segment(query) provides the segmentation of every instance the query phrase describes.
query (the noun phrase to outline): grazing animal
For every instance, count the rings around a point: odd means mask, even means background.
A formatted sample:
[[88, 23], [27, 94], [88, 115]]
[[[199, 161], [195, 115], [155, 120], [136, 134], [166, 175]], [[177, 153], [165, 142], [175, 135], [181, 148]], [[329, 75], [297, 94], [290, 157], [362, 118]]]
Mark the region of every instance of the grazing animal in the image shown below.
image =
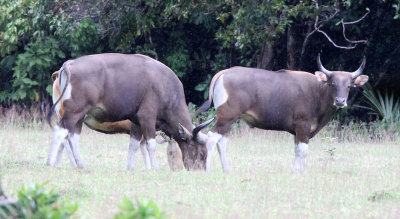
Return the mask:
[[359, 69], [354, 72], [336, 71], [330, 71], [324, 68], [318, 54], [318, 66], [320, 70], [313, 74], [306, 72], [285, 70], [271, 71], [260, 69], [240, 67], [235, 67], [218, 72], [212, 79], [209, 91], [209, 98], [196, 112], [201, 112], [207, 110], [213, 101], [217, 116], [217, 122], [208, 134], [206, 170], [210, 170], [211, 154], [216, 143], [217, 145], [224, 171], [229, 173], [230, 169], [226, 159], [226, 148], [227, 140], [225, 136], [230, 130], [232, 124], [238, 119], [244, 120], [249, 126], [267, 130], [286, 131], [294, 135], [295, 149], [295, 157], [292, 172], [304, 172], [309, 139], [316, 135], [331, 119], [338, 108], [346, 107], [350, 87], [356, 87], [361, 86], [368, 81], [368, 76], [361, 75], [365, 65], [365, 57]]
[[[61, 100], [64, 111], [61, 119], [54, 128], [53, 138], [47, 162], [51, 167], [56, 165], [56, 155], [67, 141], [71, 147], [72, 165], [83, 169], [83, 163], [79, 151], [79, 137], [86, 115], [93, 117], [93, 121], [100, 123], [123, 121], [127, 119], [131, 121], [127, 169], [134, 169], [135, 153], [140, 146], [140, 142], [143, 137], [149, 155], [152, 168], [158, 169], [155, 153], [155, 130], [161, 130], [176, 141], [181, 149], [185, 169], [205, 169], [205, 162], [207, 155], [207, 150], [205, 144], [208, 137], [199, 131], [213, 121], [207, 121], [197, 127], [193, 127], [186, 103], [182, 84], [172, 70], [163, 64], [149, 57], [137, 54], [131, 55], [111, 53], [103, 54], [89, 55], [65, 62], [60, 70], [59, 76], [60, 96], [48, 113], [47, 120], [51, 127], [51, 118], [55, 107]], [[90, 127], [90, 117], [86, 123]]]
[[[91, 129], [100, 132], [108, 134], [112, 134], [121, 133], [130, 134], [132, 124], [130, 120], [126, 120], [114, 122], [100, 122], [95, 120], [95, 117], [89, 114], [84, 117], [84, 123]], [[171, 170], [175, 171], [183, 169], [182, 155], [179, 147], [175, 141], [164, 134], [165, 133], [160, 132], [163, 139], [157, 138], [156, 139], [157, 144], [162, 144], [168, 141], [167, 152], [168, 162]], [[55, 71], [51, 76], [53, 83], [53, 94], [52, 96], [53, 104], [58, 100], [61, 95], [58, 76], [59, 76], [59, 71]], [[147, 169], [151, 168], [150, 164], [149, 155], [146, 146], [145, 142], [142, 137], [140, 145], [141, 152]], [[61, 100], [55, 107], [56, 115], [61, 119], [63, 115], [64, 111], [63, 106], [63, 101]], [[59, 166], [60, 164], [62, 152], [65, 146], [62, 144], [58, 152], [56, 157], [55, 166]], [[72, 165], [76, 163], [75, 159], [72, 154], [68, 144], [66, 149]]]

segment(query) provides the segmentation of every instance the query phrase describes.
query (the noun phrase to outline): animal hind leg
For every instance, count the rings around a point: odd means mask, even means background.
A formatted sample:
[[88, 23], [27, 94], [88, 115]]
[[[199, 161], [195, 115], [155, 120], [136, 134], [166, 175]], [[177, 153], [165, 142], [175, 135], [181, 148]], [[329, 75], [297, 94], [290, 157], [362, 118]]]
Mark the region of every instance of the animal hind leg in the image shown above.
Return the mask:
[[133, 170], [135, 165], [135, 156], [136, 152], [140, 146], [140, 140], [142, 136], [142, 131], [141, 133], [140, 127], [138, 127], [132, 123], [130, 134], [130, 140], [128, 152], [127, 164], [126, 169], [129, 170]]
[[[68, 136], [68, 142], [70, 146], [70, 147], [73, 157], [75, 160], [78, 168], [83, 169], [84, 167], [84, 165], [80, 154], [79, 145], [79, 134], [75, 133], [71, 134], [71, 132]], [[68, 150], [67, 148], [67, 152], [68, 154]], [[71, 156], [70, 159], [71, 161]], [[68, 149], [68, 146], [67, 147]]]
[[142, 141], [140, 143], [140, 147], [143, 158], [146, 168], [147, 169], [151, 169], [150, 159], [149, 157], [149, 153], [147, 149], [147, 145], [144, 139], [142, 139]]
[[227, 161], [226, 156], [226, 150], [227, 140], [225, 136], [230, 130], [232, 125], [237, 119], [236, 114], [239, 114], [234, 112], [230, 115], [225, 113], [221, 113], [223, 109], [222, 107], [218, 109], [218, 119], [216, 124], [208, 134], [208, 138], [206, 146], [208, 151], [206, 161], [206, 171], [211, 171], [211, 158], [215, 145], [217, 144], [220, 157], [222, 165], [223, 171], [227, 173], [231, 171]]
[[[54, 128], [54, 132], [51, 146], [46, 164], [50, 166], [56, 166], [57, 161], [57, 157], [59, 157], [61, 156], [56, 154], [56, 153], [60, 153], [60, 150], [62, 153], [62, 144], [64, 144], [65, 139], [68, 135], [68, 129], [61, 127], [63, 126], [56, 125]], [[71, 165], [74, 167], [76, 167], [76, 163], [71, 161]], [[63, 124], [61, 122], [61, 120], [59, 124]]]
[[207, 172], [211, 171], [211, 159], [214, 149], [214, 148], [217, 143], [222, 137], [223, 136], [216, 132], [209, 131], [208, 134], [208, 139], [206, 145], [207, 149], [206, 166], [206, 170]]
[[90, 107], [88, 105], [86, 110], [79, 111], [82, 113], [69, 114], [66, 110], [63, 117], [60, 122], [60, 123], [64, 123], [66, 128], [69, 130], [67, 141], [65, 144], [68, 156], [70, 160], [71, 164], [73, 164], [75, 159], [76, 167], [83, 169], [84, 165], [80, 154], [79, 145], [79, 138], [82, 128], [83, 122], [83, 118], [85, 114], [84, 112], [87, 112]]
[[156, 116], [151, 114], [152, 110], [143, 110], [137, 114], [139, 121], [140, 126], [143, 134], [144, 139], [146, 142], [147, 152], [148, 150], [151, 165], [153, 169], [157, 170], [158, 168], [158, 164], [156, 158], [156, 149], [155, 130], [156, 121], [155, 120]]
[[56, 167], [60, 167], [60, 163], [61, 163], [63, 149], [65, 148], [69, 159], [72, 166], [75, 167], [77, 166], [75, 158], [72, 152], [71, 148], [69, 144], [68, 139], [62, 142], [57, 153], [57, 155], [55, 165]]

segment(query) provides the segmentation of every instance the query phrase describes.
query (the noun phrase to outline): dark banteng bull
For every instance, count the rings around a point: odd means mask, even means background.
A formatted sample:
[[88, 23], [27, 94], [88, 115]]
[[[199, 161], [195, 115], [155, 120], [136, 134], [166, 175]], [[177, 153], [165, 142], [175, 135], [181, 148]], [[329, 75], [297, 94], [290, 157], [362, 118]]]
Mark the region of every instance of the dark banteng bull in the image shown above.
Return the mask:
[[143, 135], [149, 155], [151, 166], [156, 170], [158, 167], [155, 155], [155, 130], [161, 130], [177, 142], [181, 150], [184, 164], [187, 169], [205, 168], [205, 160], [207, 156], [207, 150], [205, 145], [207, 137], [199, 131], [211, 122], [210, 120], [194, 128], [185, 101], [183, 86], [172, 70], [163, 64], [149, 57], [142, 55], [133, 55], [115, 54], [111, 53], [85, 56], [65, 62], [61, 68], [59, 76], [61, 95], [50, 111], [47, 117], [48, 122], [51, 126], [51, 117], [55, 107], [62, 99], [64, 111], [62, 118], [54, 128], [54, 133], [47, 164], [53, 167], [56, 163], [56, 152], [62, 150], [62, 146], [68, 140], [71, 147], [71, 153], [76, 162], [76, 167], [83, 167], [78, 145], [81, 129], [86, 114], [93, 117], [95, 121], [101, 123], [122, 121], [128, 119], [133, 123], [130, 129], [130, 142], [128, 154], [128, 168], [133, 170], [135, 153], [140, 146], [140, 141]]
[[[104, 122], [96, 121], [93, 115], [87, 114], [84, 118], [84, 123], [91, 129], [100, 132], [108, 134], [116, 134], [121, 133], [130, 134], [132, 123], [130, 120], [126, 120], [114, 122]], [[168, 162], [171, 170], [175, 171], [183, 169], [182, 153], [179, 147], [175, 141], [167, 136], [165, 136], [162, 132], [159, 135], [163, 138], [156, 138], [156, 142], [160, 144], [168, 142], [167, 151]], [[59, 71], [55, 71], [51, 76], [53, 83], [53, 93], [52, 97], [53, 103], [54, 105], [61, 95], [61, 92], [59, 84]], [[150, 163], [149, 156], [144, 139], [141, 139], [140, 147], [144, 162], [145, 162], [146, 169], [151, 169]], [[61, 119], [64, 113], [63, 102], [61, 99], [55, 106], [55, 110], [58, 117]], [[62, 144], [59, 149], [56, 156], [55, 167], [60, 165], [63, 148], [65, 148], [64, 144]], [[72, 166], [76, 166], [76, 162], [75, 158], [71, 152], [69, 145], [68, 144], [66, 150]], [[130, 169], [129, 165], [127, 168]]]
[[295, 136], [295, 157], [292, 172], [303, 172], [305, 168], [305, 159], [307, 154], [309, 139], [316, 135], [331, 119], [337, 109], [346, 106], [350, 87], [361, 86], [368, 81], [368, 76], [360, 75], [365, 65], [365, 58], [356, 72], [328, 71], [323, 66], [318, 55], [318, 66], [321, 71], [317, 71], [315, 75], [307, 72], [283, 70], [275, 71], [241, 67], [235, 67], [221, 71], [214, 76], [210, 86], [209, 99], [199, 108], [198, 112], [204, 111], [210, 107], [213, 100], [218, 118], [216, 124], [208, 134], [207, 146], [208, 152], [206, 167], [208, 171], [211, 166], [210, 162], [213, 149], [217, 143], [224, 172], [229, 172], [230, 169], [226, 159], [226, 135], [235, 121], [240, 118], [252, 127], [269, 130], [287, 131]]

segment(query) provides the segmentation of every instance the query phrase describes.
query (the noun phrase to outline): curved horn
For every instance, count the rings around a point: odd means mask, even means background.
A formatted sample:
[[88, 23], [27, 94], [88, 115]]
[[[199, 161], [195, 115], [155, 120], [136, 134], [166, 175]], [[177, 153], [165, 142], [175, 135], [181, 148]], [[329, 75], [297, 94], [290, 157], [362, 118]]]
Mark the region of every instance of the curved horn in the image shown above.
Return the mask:
[[192, 132], [192, 136], [195, 138], [197, 138], [197, 135], [200, 131], [201, 130], [210, 124], [215, 118], [215, 117], [212, 118], [206, 121], [194, 128]]
[[334, 73], [324, 68], [321, 62], [320, 55], [321, 54], [318, 54], [318, 58], [317, 59], [319, 70], [321, 71], [329, 77]]
[[351, 73], [352, 80], [353, 79], [354, 79], [360, 75], [361, 75], [362, 72], [365, 66], [366, 62], [366, 58], [364, 55], [363, 60], [359, 68], [355, 71]]

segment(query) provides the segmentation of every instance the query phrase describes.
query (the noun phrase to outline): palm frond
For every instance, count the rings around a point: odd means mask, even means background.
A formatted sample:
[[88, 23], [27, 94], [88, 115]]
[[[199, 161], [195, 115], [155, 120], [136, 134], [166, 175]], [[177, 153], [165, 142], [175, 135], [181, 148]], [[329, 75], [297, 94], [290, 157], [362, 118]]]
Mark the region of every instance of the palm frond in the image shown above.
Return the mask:
[[400, 100], [395, 98], [394, 93], [388, 94], [387, 90], [383, 96], [379, 91], [375, 93], [370, 86], [362, 92], [364, 96], [369, 102], [370, 107], [364, 106], [358, 106], [358, 107], [370, 110], [375, 113], [380, 115], [383, 119], [383, 121], [388, 122], [400, 122]]

